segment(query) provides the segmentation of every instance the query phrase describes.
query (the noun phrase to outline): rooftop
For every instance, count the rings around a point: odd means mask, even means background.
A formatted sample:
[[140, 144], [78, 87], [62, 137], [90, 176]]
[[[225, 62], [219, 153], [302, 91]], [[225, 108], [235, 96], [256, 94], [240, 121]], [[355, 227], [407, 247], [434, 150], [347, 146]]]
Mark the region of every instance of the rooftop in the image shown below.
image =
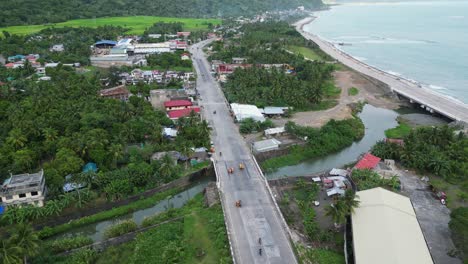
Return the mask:
[[191, 101], [187, 100], [170, 100], [172, 101], [168, 101], [164, 102], [164, 106], [167, 107], [178, 107], [191, 106], [194, 104]]
[[420, 264], [434, 263], [433, 262], [417, 219], [412, 205], [410, 199], [404, 196], [384, 189], [379, 187], [373, 189], [357, 192], [360, 201], [360, 205], [352, 215], [353, 243], [354, 247], [355, 263], [364, 264], [376, 263], [377, 258], [379, 263], [384, 264], [401, 264], [405, 263]]
[[196, 107], [192, 108], [189, 108], [176, 110], [170, 111], [168, 113], [169, 118], [172, 119], [179, 119], [177, 118], [185, 117], [189, 116], [192, 111], [196, 113], [198, 113], [200, 112], [200, 108]]
[[39, 171], [40, 172], [29, 174], [30, 173], [23, 174], [13, 175], [8, 179], [4, 180], [3, 187], [12, 188], [16, 187], [29, 185], [34, 184], [39, 184], [42, 182], [43, 176], [43, 170]]
[[381, 159], [369, 153], [366, 153], [364, 156], [355, 166], [356, 169], [371, 169], [375, 168], [380, 161]]
[[119, 86], [107, 89], [100, 90], [100, 96], [111, 96], [125, 94], [129, 94], [129, 90], [123, 85]]

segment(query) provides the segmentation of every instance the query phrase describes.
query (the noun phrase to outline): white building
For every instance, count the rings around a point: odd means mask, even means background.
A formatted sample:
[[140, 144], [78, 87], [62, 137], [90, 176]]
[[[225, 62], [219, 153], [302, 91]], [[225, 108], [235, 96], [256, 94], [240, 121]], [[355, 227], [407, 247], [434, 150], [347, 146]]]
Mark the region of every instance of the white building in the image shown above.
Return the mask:
[[0, 202], [7, 206], [14, 205], [25, 205], [23, 204], [35, 205], [41, 207], [44, 205], [44, 200], [46, 192], [45, 179], [43, 169], [37, 173], [31, 174], [25, 174], [13, 175], [8, 179], [6, 179], [0, 189]]
[[278, 149], [281, 143], [279, 140], [272, 138], [274, 139], [270, 139], [254, 142], [253, 145], [253, 150], [258, 153], [259, 152], [264, 152]]
[[264, 116], [263, 115], [259, 109], [254, 105], [250, 105], [233, 103], [231, 105], [231, 109], [237, 121], [240, 122], [245, 119], [250, 118], [255, 119], [253, 120], [264, 122], [265, 120]]
[[171, 52], [171, 48], [169, 44], [170, 43], [139, 43], [133, 45], [135, 54], [155, 54], [167, 52]]

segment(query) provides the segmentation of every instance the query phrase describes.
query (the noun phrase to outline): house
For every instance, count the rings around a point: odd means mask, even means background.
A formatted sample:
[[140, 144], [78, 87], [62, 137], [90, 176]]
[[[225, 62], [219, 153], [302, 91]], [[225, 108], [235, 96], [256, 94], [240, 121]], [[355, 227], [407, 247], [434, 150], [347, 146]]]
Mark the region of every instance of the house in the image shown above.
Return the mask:
[[142, 79], [143, 75], [143, 71], [140, 69], [135, 69], [130, 72], [132, 73], [130, 73], [133, 78], [138, 79]]
[[377, 166], [381, 159], [369, 153], [366, 153], [360, 161], [356, 164], [354, 168], [357, 169], [373, 169]]
[[259, 109], [254, 105], [250, 105], [233, 103], [231, 105], [231, 109], [237, 122], [240, 122], [245, 119], [250, 118], [255, 119], [253, 120], [264, 122], [265, 120], [264, 116], [263, 115]]
[[165, 151], [163, 152], [157, 152], [152, 154], [151, 159], [152, 160], [162, 160], [165, 156], [169, 156], [175, 165], [177, 165], [178, 160], [182, 161], [186, 161], [188, 158], [184, 156], [180, 153], [176, 151]]
[[278, 149], [281, 143], [279, 140], [272, 138], [274, 139], [270, 139], [254, 142], [252, 146], [254, 151], [256, 153], [269, 151]]
[[172, 100], [170, 101], [166, 101], [164, 104], [166, 111], [178, 110], [183, 109], [191, 108], [193, 105], [193, 103], [191, 101], [187, 100]]
[[73, 181], [73, 176], [70, 174], [65, 177], [65, 183], [62, 189], [66, 193], [74, 191], [80, 189], [84, 188], [86, 185], [86, 183], [77, 183]]
[[162, 34], [148, 34], [148, 37], [151, 38], [161, 38], [162, 36]]
[[235, 64], [242, 64], [246, 62], [248, 60], [245, 58], [233, 57], [232, 59], [232, 63]]
[[190, 60], [190, 54], [188, 53], [185, 53], [181, 54], [180, 58], [182, 59], [180, 60]]
[[192, 32], [177, 32], [177, 37], [189, 37], [191, 33]]
[[62, 44], [55, 44], [57, 45], [53, 45], [50, 49], [51, 52], [60, 52], [64, 51], [64, 45]]
[[274, 128], [270, 128], [265, 130], [264, 132], [265, 136], [269, 136], [280, 135], [284, 133], [285, 133], [285, 127], [278, 127]]
[[121, 85], [116, 87], [100, 90], [99, 95], [102, 97], [114, 99], [118, 99], [126, 102], [131, 95], [129, 91], [124, 85]]
[[44, 170], [40, 171], [32, 174], [27, 173], [27, 174], [12, 175], [10, 178], [6, 179], [0, 189], [0, 202], [7, 206], [14, 205], [33, 205], [41, 207], [44, 205], [44, 201], [47, 190], [45, 184]]
[[219, 64], [217, 69], [216, 70], [216, 71], [218, 75], [225, 74], [232, 74], [235, 70], [235, 69], [239, 68], [243, 69], [252, 67], [252, 64]]
[[347, 176], [349, 172], [348, 171], [343, 169], [339, 169], [333, 168], [329, 173], [329, 175], [334, 176], [341, 176], [345, 177]]
[[409, 198], [379, 187], [371, 189], [357, 192], [356, 196], [360, 202], [359, 207], [354, 209], [351, 217], [352, 237], [352, 241], [354, 253], [354, 263], [363, 264], [373, 264], [377, 262], [380, 264], [431, 264], [433, 261], [420, 226], [416, 217], [415, 211]]
[[269, 117], [280, 116], [285, 115], [285, 110], [289, 109], [286, 107], [265, 107], [263, 110], [263, 114]]
[[39, 75], [44, 75], [46, 74], [46, 70], [45, 67], [40, 67], [36, 68], [36, 74]]
[[217, 71], [217, 70], [219, 66], [219, 65], [224, 64], [226, 64], [222, 61], [218, 60], [212, 60], [211, 63], [211, 68], [213, 69], [210, 69], [214, 72]]
[[10, 55], [7, 59], [7, 61], [11, 62], [22, 61], [25, 59], [25, 56], [20, 54], [17, 55], [11, 56]]
[[55, 68], [60, 64], [58, 63], [45, 63], [44, 67], [47, 68]]
[[192, 107], [194, 108], [190, 108], [175, 110], [169, 111], [167, 114], [170, 119], [172, 120], [176, 120], [180, 118], [189, 116], [192, 112], [198, 113], [200, 112], [200, 108], [198, 107]]
[[217, 38], [217, 37], [216, 33], [211, 32], [207, 34], [207, 38], [210, 39]]
[[176, 137], [178, 132], [177, 129], [171, 128], [165, 128], [167, 127], [163, 128], [163, 132], [162, 133], [164, 137], [170, 138], [174, 138]]

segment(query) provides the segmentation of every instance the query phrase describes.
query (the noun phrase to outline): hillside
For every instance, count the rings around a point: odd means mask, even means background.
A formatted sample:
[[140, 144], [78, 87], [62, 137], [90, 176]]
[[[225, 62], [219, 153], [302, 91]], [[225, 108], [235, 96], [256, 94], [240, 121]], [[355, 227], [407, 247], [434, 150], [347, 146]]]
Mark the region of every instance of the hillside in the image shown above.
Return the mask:
[[294, 8], [302, 5], [308, 8], [315, 8], [322, 5], [321, 0], [176, 0], [172, 1], [160, 0], [71, 0], [64, 1], [62, 0], [20, 0], [16, 1], [6, 0], [0, 0], [0, 27], [16, 25], [25, 25], [42, 24], [62, 22], [73, 19], [118, 16], [146, 15], [151, 16], [192, 17], [218, 17], [243, 16], [250, 15], [269, 10], [278, 10]]

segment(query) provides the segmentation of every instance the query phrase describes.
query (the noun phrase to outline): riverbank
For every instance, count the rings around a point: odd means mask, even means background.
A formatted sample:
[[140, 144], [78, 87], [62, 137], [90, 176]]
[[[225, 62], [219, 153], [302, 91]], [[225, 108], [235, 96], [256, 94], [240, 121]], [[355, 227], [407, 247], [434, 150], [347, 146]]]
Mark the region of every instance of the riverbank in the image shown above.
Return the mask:
[[461, 102], [452, 98], [435, 92], [426, 88], [420, 83], [402, 78], [380, 70], [366, 64], [343, 52], [330, 43], [313, 34], [304, 31], [304, 26], [314, 21], [315, 17], [310, 17], [301, 20], [295, 23], [296, 30], [305, 38], [314, 42], [326, 53], [341, 63], [362, 74], [370, 77], [387, 84], [390, 90], [415, 102], [422, 104], [430, 112], [438, 112], [454, 120], [468, 122], [468, 106]]

